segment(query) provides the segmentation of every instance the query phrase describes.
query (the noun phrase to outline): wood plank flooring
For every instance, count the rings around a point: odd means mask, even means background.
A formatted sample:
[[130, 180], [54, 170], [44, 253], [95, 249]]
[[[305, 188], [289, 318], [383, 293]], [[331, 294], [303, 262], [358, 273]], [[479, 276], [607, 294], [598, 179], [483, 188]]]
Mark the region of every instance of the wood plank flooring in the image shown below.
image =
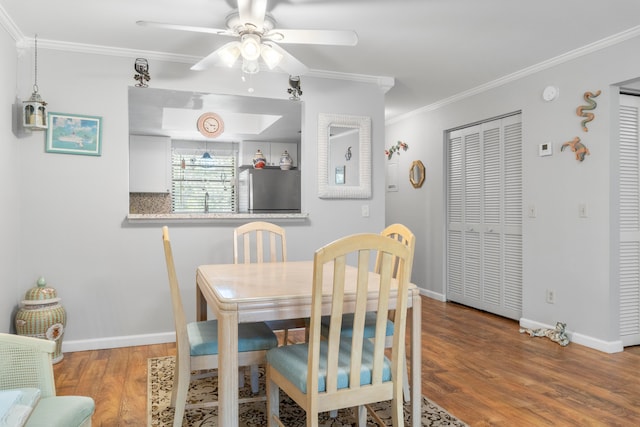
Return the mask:
[[[627, 347], [623, 353], [607, 354], [572, 343], [564, 348], [546, 338], [535, 338], [519, 333], [517, 322], [455, 304], [423, 298], [422, 328], [423, 394], [472, 426], [640, 426], [640, 347]], [[176, 354], [174, 343], [104, 350], [66, 353], [63, 361], [54, 366], [58, 395], [78, 394], [92, 396], [96, 401], [96, 412], [93, 418], [93, 426], [146, 426], [146, 358]]]

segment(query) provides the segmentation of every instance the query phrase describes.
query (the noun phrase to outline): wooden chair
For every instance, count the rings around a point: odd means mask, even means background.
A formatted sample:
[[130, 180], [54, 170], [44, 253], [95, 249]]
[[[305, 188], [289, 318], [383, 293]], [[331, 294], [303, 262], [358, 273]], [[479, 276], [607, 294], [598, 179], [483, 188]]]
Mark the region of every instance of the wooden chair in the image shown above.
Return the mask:
[[[234, 229], [234, 264], [243, 263], [283, 262], [287, 261], [286, 235], [284, 228], [268, 222], [258, 221], [245, 224]], [[299, 329], [307, 327], [306, 319], [286, 319], [266, 322], [272, 330], [284, 330], [284, 345], [288, 345], [288, 333], [290, 329]]]
[[[384, 229], [381, 233], [381, 235], [394, 239], [404, 244], [410, 248], [412, 255], [415, 250], [415, 236], [407, 227], [401, 224], [392, 224]], [[376, 317], [374, 313], [368, 312], [365, 317], [364, 330], [364, 337], [370, 339], [374, 337]], [[393, 344], [394, 316], [394, 312], [390, 310], [387, 325], [385, 342], [386, 348], [391, 348]], [[342, 322], [342, 336], [351, 337], [353, 333], [353, 314], [344, 314]], [[406, 359], [403, 371], [404, 378], [403, 385], [403, 390], [404, 398], [407, 403], [410, 399], [410, 391], [408, 377]], [[329, 316], [324, 316], [322, 322], [322, 332], [323, 336], [328, 336], [328, 333], [330, 320]], [[399, 259], [394, 259], [392, 264], [394, 269], [394, 279], [398, 273]], [[376, 260], [375, 272], [379, 272], [380, 268], [380, 253]]]
[[[83, 396], [57, 396], [52, 363], [52, 356], [55, 351], [56, 345], [54, 341], [31, 337], [0, 333], [0, 390], [12, 390], [25, 394], [35, 389], [39, 390], [40, 398], [24, 425], [28, 427], [91, 427], [91, 418], [95, 410], [95, 402], [91, 397]], [[4, 425], [5, 418], [0, 415], [0, 425]], [[31, 396], [28, 400], [29, 406], [35, 401]], [[15, 422], [24, 417], [20, 415]]]
[[[217, 320], [213, 320], [187, 323], [182, 303], [180, 292], [170, 241], [168, 227], [164, 226], [162, 230], [164, 248], [168, 277], [169, 281], [176, 334], [177, 354], [171, 398], [171, 407], [175, 407], [174, 427], [182, 426], [185, 409], [207, 406], [217, 406], [217, 402], [209, 402], [199, 405], [186, 405], [187, 394], [191, 378], [191, 372], [218, 368], [218, 327]], [[278, 345], [277, 338], [271, 329], [263, 321], [255, 323], [242, 323], [238, 325], [238, 336], [239, 366], [256, 366], [265, 362], [265, 351]], [[252, 398], [239, 399], [239, 403], [260, 400], [265, 397], [250, 397]]]
[[[408, 246], [378, 234], [357, 234], [340, 239], [316, 251], [314, 258], [314, 269], [309, 342], [275, 348], [267, 351], [267, 412], [270, 427], [279, 425], [279, 389], [283, 391], [307, 412], [307, 426], [318, 426], [318, 413], [357, 406], [359, 426], [365, 426], [367, 412], [363, 405], [391, 399], [393, 426], [403, 425], [402, 372], [404, 360], [408, 288], [414, 254]], [[393, 341], [390, 359], [385, 356], [385, 340], [391, 282], [397, 282], [397, 300], [395, 310]], [[341, 333], [345, 296], [345, 284], [356, 286], [355, 308], [352, 302], [348, 302], [349, 309], [354, 311], [353, 337], [344, 337]], [[367, 302], [368, 294], [378, 291], [378, 300], [375, 311], [376, 325], [373, 340], [366, 339], [363, 334], [365, 318], [368, 311]], [[328, 286], [332, 286], [329, 333], [326, 340], [321, 337], [322, 307]], [[378, 252], [379, 280], [370, 282], [372, 251]], [[352, 260], [357, 257], [357, 274], [346, 275], [347, 259]], [[394, 260], [398, 260], [397, 279], [393, 278]]]

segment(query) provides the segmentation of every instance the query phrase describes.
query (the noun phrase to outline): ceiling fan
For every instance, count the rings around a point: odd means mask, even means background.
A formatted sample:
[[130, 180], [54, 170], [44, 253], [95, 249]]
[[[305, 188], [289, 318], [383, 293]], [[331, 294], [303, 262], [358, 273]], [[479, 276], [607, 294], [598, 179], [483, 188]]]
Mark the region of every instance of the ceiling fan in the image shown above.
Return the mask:
[[190, 68], [194, 70], [202, 70], [221, 64], [231, 66], [241, 57], [243, 72], [251, 74], [259, 72], [260, 68], [260, 57], [270, 70], [277, 66], [290, 75], [298, 76], [306, 73], [308, 69], [305, 65], [278, 45], [281, 44], [306, 44], [356, 46], [358, 39], [357, 35], [354, 31], [346, 30], [320, 30], [286, 29], [276, 28], [276, 21], [267, 11], [267, 0], [238, 0], [238, 9], [231, 12], [226, 19], [226, 29], [222, 29], [146, 21], [137, 21], [138, 25], [160, 28], [213, 34], [238, 39], [225, 44], [208, 55]]

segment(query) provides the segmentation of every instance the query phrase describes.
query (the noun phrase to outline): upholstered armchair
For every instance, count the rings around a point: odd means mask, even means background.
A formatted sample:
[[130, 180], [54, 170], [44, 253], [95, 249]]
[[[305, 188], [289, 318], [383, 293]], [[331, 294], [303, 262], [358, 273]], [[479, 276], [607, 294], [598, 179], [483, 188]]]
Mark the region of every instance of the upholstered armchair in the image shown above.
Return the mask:
[[95, 410], [95, 403], [92, 398], [83, 396], [57, 396], [56, 392], [52, 362], [52, 355], [55, 350], [55, 342], [43, 339], [0, 333], [0, 390], [6, 390], [35, 389], [39, 390], [40, 397], [26, 421], [25, 427], [91, 427], [91, 417]]

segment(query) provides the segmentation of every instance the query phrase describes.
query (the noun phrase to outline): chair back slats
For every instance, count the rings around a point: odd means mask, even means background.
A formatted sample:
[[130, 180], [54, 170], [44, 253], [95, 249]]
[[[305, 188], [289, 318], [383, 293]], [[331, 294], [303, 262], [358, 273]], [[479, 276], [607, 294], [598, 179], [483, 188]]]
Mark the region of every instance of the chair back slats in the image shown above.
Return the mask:
[[187, 330], [187, 323], [182, 302], [176, 270], [173, 257], [168, 227], [164, 226], [162, 230], [163, 243], [165, 255], [166, 265], [169, 280], [170, 290], [176, 335], [177, 357], [190, 357], [190, 348]]
[[287, 261], [286, 246], [286, 236], [283, 228], [271, 223], [260, 221], [256, 221], [245, 224], [234, 229], [234, 263], [257, 263], [270, 262]]
[[[308, 398], [312, 399], [318, 394], [318, 379], [321, 345], [327, 346], [326, 364], [326, 394], [346, 392], [338, 382], [338, 372], [345, 361], [339, 358], [340, 347], [350, 346], [348, 389], [356, 394], [360, 388], [381, 385], [385, 366], [385, 346], [386, 322], [390, 304], [391, 289], [397, 287], [397, 298], [395, 310], [402, 313], [394, 330], [394, 347], [392, 353], [392, 378], [401, 378], [401, 364], [404, 359], [404, 338], [409, 277], [412, 264], [413, 250], [405, 243], [377, 234], [358, 234], [343, 238], [316, 251], [314, 258], [314, 277], [309, 345]], [[328, 284], [332, 287], [330, 325], [326, 343], [322, 344], [320, 337], [323, 290]], [[367, 301], [372, 293], [377, 294], [377, 314], [375, 335], [372, 345], [363, 335], [366, 311], [371, 311]], [[340, 338], [342, 316], [347, 306], [354, 311], [354, 326], [351, 338]], [[352, 253], [356, 255], [357, 274], [346, 275], [347, 261], [353, 259]], [[365, 364], [371, 371], [371, 382], [361, 386], [361, 374]], [[373, 255], [375, 255], [377, 276], [370, 273]], [[373, 345], [373, 352], [365, 357], [363, 352], [365, 340], [368, 348]]]
[[[415, 237], [409, 228], [402, 224], [395, 223], [389, 226], [384, 229], [380, 234], [398, 241], [410, 247], [413, 252], [415, 248]], [[399, 260], [394, 257], [393, 262], [394, 274], [393, 278], [397, 275]], [[376, 263], [375, 272], [379, 271], [380, 253], [376, 259]]]

